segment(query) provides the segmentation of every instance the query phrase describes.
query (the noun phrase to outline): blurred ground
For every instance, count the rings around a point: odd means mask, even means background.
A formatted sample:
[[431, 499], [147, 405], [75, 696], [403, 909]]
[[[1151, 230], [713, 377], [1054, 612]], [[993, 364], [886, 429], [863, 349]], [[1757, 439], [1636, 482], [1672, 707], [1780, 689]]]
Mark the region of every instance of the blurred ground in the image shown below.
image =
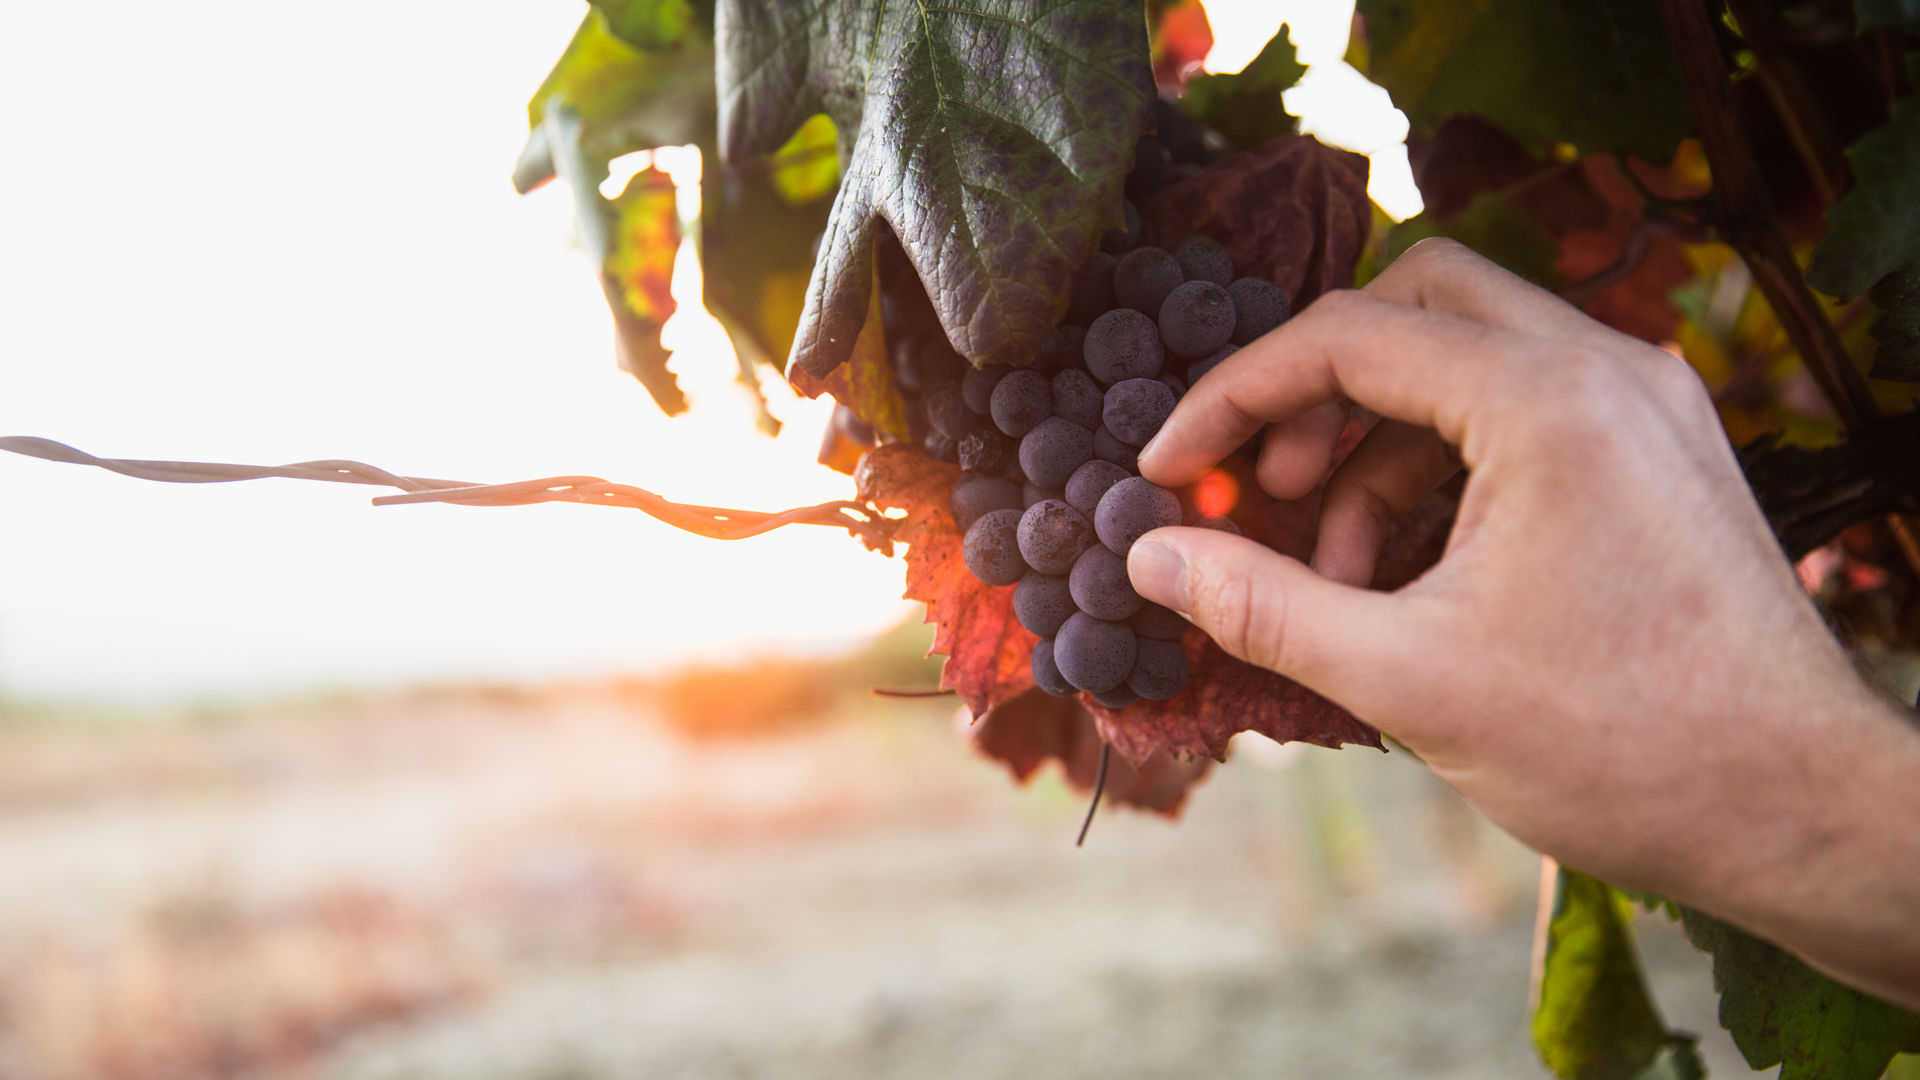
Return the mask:
[[[126, 718], [0, 723], [0, 1078], [30, 1080], [244, 1077], [340, 1080], [625, 1080], [629, 1078], [1506, 1077], [1543, 1076], [1523, 1021], [1537, 861], [1473, 817], [1405, 755], [1250, 747], [1201, 786], [1181, 824], [1126, 812], [1101, 816], [1083, 850], [1071, 847], [1082, 804], [1049, 776], [1022, 790], [960, 742], [948, 704], [850, 699], [824, 717], [747, 738], [701, 739], [656, 718], [631, 686], [529, 694], [444, 692], [144, 723]], [[1749, 1075], [1716, 1025], [1707, 967], [1661, 919], [1641, 919], [1645, 953], [1670, 1023], [1704, 1034], [1714, 1076]]]

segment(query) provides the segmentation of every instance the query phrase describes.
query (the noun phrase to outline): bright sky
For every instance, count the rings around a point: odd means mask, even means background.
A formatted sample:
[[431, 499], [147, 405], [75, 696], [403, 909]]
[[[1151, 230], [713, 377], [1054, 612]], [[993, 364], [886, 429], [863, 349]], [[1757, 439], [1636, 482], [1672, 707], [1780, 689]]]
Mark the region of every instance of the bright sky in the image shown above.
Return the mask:
[[[694, 414], [668, 422], [611, 360], [609, 320], [557, 187], [518, 198], [506, 179], [524, 135], [524, 101], [569, 36], [583, 8], [574, 4], [496, 5], [460, 20], [435, 7], [362, 1], [295, 7], [216, 0], [167, 7], [116, 0], [92, 5], [10, 5], [0, 17], [0, 96], [12, 104], [0, 234], [0, 434], [40, 434], [107, 456], [273, 462], [350, 456], [401, 472], [485, 482], [591, 472], [686, 500], [767, 510], [844, 497], [850, 481], [812, 462], [824, 409], [789, 398], [775, 408], [791, 425], [778, 440], [757, 436], [731, 378], [732, 361], [700, 318], [672, 328]], [[905, 617], [900, 563], [870, 554], [843, 533], [799, 526], [737, 544], [684, 535], [636, 512], [574, 506], [370, 508], [368, 489], [283, 481], [197, 487], [154, 484], [0, 453], [0, 695], [51, 700], [173, 700], [455, 679], [539, 680], [643, 670], [696, 657], [841, 648]], [[1247, 10], [1303, 12], [1295, 37], [1321, 65], [1287, 100], [1300, 113], [1309, 94], [1334, 93], [1348, 16], [1323, 17], [1335, 4], [1262, 5]], [[1398, 141], [1376, 110], [1339, 142], [1369, 151]], [[1223, 32], [1241, 25], [1227, 4], [1209, 4]], [[1222, 48], [1267, 37], [1221, 32]]]

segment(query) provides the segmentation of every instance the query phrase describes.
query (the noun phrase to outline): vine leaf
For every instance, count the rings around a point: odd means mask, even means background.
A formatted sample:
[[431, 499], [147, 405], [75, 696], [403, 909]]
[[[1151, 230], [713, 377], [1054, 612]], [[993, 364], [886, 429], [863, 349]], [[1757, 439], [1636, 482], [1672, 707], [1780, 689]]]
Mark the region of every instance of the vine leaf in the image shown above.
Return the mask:
[[[1049, 762], [1056, 762], [1069, 786], [1083, 794], [1092, 792], [1103, 742], [1090, 714], [1073, 698], [1056, 698], [1035, 687], [990, 710], [971, 730], [977, 751], [1004, 764], [1016, 780], [1024, 783]], [[1122, 757], [1111, 761], [1104, 797], [1170, 817], [1178, 817], [1192, 788], [1207, 776], [1213, 763], [1205, 758], [1179, 759], [1165, 752], [1156, 752], [1138, 766]]]
[[1585, 151], [1608, 150], [1665, 162], [1692, 128], [1688, 105], [1654, 0], [1602, 0], [1544, 4], [1536, 0], [1359, 0], [1358, 11], [1367, 18], [1371, 78], [1386, 88], [1417, 129], [1426, 130], [1455, 113], [1480, 114], [1537, 150], [1562, 141]]
[[1546, 925], [1531, 1034], [1548, 1068], [1566, 1080], [1651, 1080], [1655, 1077], [1698, 1080], [1706, 1074], [1693, 1048], [1693, 1038], [1669, 1033], [1650, 996], [1638, 962], [1629, 925], [1632, 903], [1605, 883], [1561, 866], [1556, 875], [1550, 920]]
[[1227, 248], [1239, 275], [1268, 277], [1283, 287], [1297, 310], [1328, 289], [1351, 287], [1354, 269], [1371, 227], [1371, 204], [1366, 193], [1368, 162], [1364, 156], [1327, 147], [1307, 135], [1283, 135], [1172, 185], [1142, 211], [1146, 241], [1172, 250], [1186, 235], [1206, 233]]
[[1856, 29], [1860, 34], [1881, 26], [1895, 27], [1911, 33], [1920, 33], [1920, 0], [1855, 0]]
[[876, 430], [898, 441], [911, 441], [912, 435], [907, 406], [896, 382], [893, 365], [888, 362], [888, 347], [880, 306], [880, 292], [876, 286], [869, 299], [868, 317], [860, 332], [848, 361], [821, 378], [800, 369], [794, 370], [791, 381], [794, 387], [812, 399], [824, 393]]
[[[1920, 175], [1920, 93], [1895, 102], [1889, 122], [1863, 136], [1846, 152], [1858, 181], [1854, 189], [1827, 210], [1828, 235], [1818, 244], [1807, 272], [1808, 281], [1818, 289], [1844, 299], [1854, 298], [1900, 267], [1920, 261], [1920, 202], [1910, 198], [1914, 176]], [[1920, 58], [1910, 62], [1910, 75], [1920, 78]]]
[[1256, 148], [1276, 136], [1292, 132], [1296, 119], [1286, 112], [1281, 93], [1295, 84], [1307, 69], [1297, 61], [1297, 54], [1285, 24], [1252, 61], [1238, 73], [1199, 75], [1189, 81], [1179, 106], [1195, 119], [1221, 133], [1232, 148], [1244, 150]]
[[1780, 1080], [1876, 1080], [1896, 1053], [1920, 1051], [1920, 1018], [1881, 1000], [1844, 986], [1813, 970], [1780, 948], [1705, 914], [1683, 907], [1680, 915], [1689, 942], [1712, 956], [1715, 988], [1722, 994], [1718, 1019], [1755, 1070], [1781, 1065]]
[[845, 174], [808, 290], [789, 365], [821, 377], [846, 360], [867, 317], [876, 215], [892, 226], [934, 302], [949, 341], [974, 363], [1025, 361], [1064, 311], [1077, 276], [1103, 231], [1115, 223], [1135, 138], [1150, 122], [1153, 91], [1143, 13], [1138, 0], [972, 0], [973, 7], [844, 0], [799, 4], [722, 0], [716, 18], [720, 151], [728, 162], [775, 150], [811, 115], [824, 110], [838, 126]]
[[1907, 382], [1920, 382], [1920, 263], [1913, 263], [1886, 277], [1869, 292], [1869, 300], [1883, 312], [1868, 331], [1875, 344], [1874, 363], [1868, 373], [1871, 378]]
[[599, 10], [613, 33], [635, 47], [643, 50], [667, 48], [697, 36], [710, 38], [714, 19], [713, 0], [589, 0], [593, 7]]

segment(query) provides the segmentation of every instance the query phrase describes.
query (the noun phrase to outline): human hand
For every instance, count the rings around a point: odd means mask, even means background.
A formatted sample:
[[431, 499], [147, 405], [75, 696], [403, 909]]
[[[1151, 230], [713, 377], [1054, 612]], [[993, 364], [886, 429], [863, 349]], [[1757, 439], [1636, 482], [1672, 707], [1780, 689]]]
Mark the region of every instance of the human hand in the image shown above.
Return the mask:
[[[1920, 801], [1888, 807], [1900, 832], [1871, 838], [1860, 791], [1920, 765], [1920, 739], [1867, 691], [1803, 592], [1751, 495], [1703, 386], [1682, 359], [1611, 330], [1452, 242], [1424, 242], [1360, 291], [1329, 294], [1198, 381], [1140, 457], [1142, 474], [1165, 486], [1185, 485], [1265, 428], [1257, 478], [1278, 499], [1321, 494], [1312, 568], [1244, 538], [1202, 528], [1159, 529], [1131, 549], [1129, 573], [1141, 594], [1186, 614], [1230, 653], [1297, 679], [1403, 742], [1494, 821], [1534, 848], [1609, 880], [1653, 890], [1721, 914], [1880, 986], [1887, 962], [1808, 945], [1806, 922], [1844, 901], [1834, 890], [1855, 887], [1859, 904], [1912, 912], [1920, 883], [1849, 879], [1845, 869], [1920, 835]], [[1365, 590], [1390, 523], [1463, 466], [1470, 472], [1444, 558], [1423, 577], [1392, 594]], [[1332, 455], [1352, 401], [1383, 417], [1337, 468]]]

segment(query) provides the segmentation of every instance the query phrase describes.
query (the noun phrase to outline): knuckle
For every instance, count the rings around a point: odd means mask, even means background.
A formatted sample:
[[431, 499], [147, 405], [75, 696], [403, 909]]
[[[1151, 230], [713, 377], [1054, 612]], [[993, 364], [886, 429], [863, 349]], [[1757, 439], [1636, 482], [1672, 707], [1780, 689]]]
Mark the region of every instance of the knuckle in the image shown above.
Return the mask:
[[1405, 264], [1413, 269], [1422, 269], [1434, 265], [1447, 263], [1471, 253], [1471, 249], [1453, 238], [1442, 236], [1432, 236], [1417, 241], [1409, 247], [1395, 260], [1395, 264]]

